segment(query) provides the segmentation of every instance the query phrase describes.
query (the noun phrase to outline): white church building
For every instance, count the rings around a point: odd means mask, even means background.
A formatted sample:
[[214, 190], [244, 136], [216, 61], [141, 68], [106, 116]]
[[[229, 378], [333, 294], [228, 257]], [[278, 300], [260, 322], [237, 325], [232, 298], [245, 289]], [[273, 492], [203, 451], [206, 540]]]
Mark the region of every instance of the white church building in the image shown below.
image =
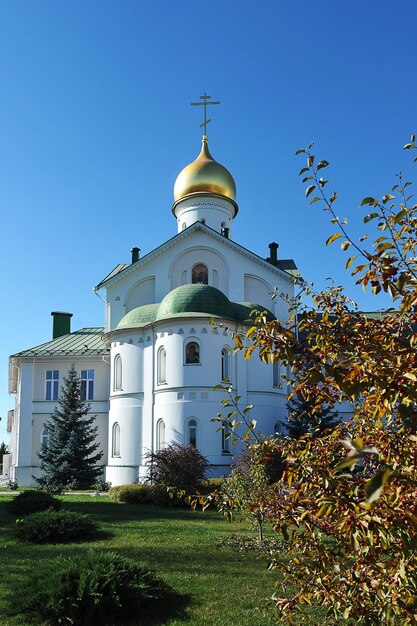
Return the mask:
[[119, 264], [93, 289], [106, 301], [104, 327], [71, 330], [71, 313], [53, 312], [53, 336], [50, 341], [10, 356], [9, 392], [15, 395], [15, 408], [8, 413], [8, 429], [11, 434], [11, 447], [9, 476], [21, 486], [34, 484], [33, 476], [39, 476], [38, 453], [42, 441], [47, 442], [48, 434], [45, 424], [57, 403], [63, 380], [73, 363], [80, 376], [82, 395], [91, 403], [91, 413], [96, 416], [105, 479], [115, 485], [141, 481], [147, 473], [146, 454], [172, 443], [195, 445], [210, 461], [213, 476], [227, 474], [237, 451], [212, 419], [220, 412], [224, 391], [212, 389], [219, 383], [229, 381], [234, 394], [241, 396], [240, 405], [254, 404], [251, 418], [257, 419], [257, 428], [266, 434], [273, 434], [279, 421], [286, 419], [286, 388], [277, 387], [281, 374], [279, 366], [265, 365], [257, 357], [245, 361], [242, 353], [233, 353], [233, 332], [245, 329], [252, 310], [268, 310], [268, 315], [286, 320], [288, 313], [284, 298], [271, 299], [270, 294], [275, 287], [280, 292], [292, 296], [297, 269], [293, 261], [277, 259], [277, 244], [271, 242], [269, 257], [265, 260], [232, 240], [233, 221], [238, 215], [235, 181], [229, 171], [211, 156], [205, 134], [199, 156], [181, 171], [175, 182], [172, 212], [177, 223], [177, 234], [142, 257], [138, 248], [132, 248], [131, 263]]

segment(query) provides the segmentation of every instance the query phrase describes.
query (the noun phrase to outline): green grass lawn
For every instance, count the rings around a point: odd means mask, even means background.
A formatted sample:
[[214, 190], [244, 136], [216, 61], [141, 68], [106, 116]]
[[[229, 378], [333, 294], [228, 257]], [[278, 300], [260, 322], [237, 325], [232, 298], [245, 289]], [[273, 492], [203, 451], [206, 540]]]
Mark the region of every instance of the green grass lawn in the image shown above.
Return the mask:
[[[270, 626], [281, 622], [275, 612], [270, 599], [274, 590], [274, 583], [280, 575], [277, 571], [268, 571], [266, 558], [257, 556], [254, 551], [240, 552], [217, 544], [235, 535], [254, 536], [251, 527], [244, 521], [229, 523], [215, 511], [196, 512], [186, 509], [169, 509], [116, 503], [105, 496], [94, 498], [88, 495], [62, 497], [66, 508], [87, 514], [99, 522], [104, 534], [100, 539], [83, 543], [34, 545], [23, 544], [13, 539], [10, 532], [15, 520], [4, 509], [5, 502], [14, 496], [9, 493], [0, 495], [0, 626], [21, 626], [27, 623], [24, 617], [6, 615], [7, 599], [12, 598], [22, 577], [35, 578], [40, 561], [62, 555], [82, 553], [90, 549], [112, 550], [148, 565], [178, 593], [188, 597], [184, 618], [176, 618], [166, 622], [170, 626], [188, 625], [193, 626]], [[322, 619], [312, 617], [311, 625], [326, 623]], [[129, 626], [139, 623], [134, 621]]]

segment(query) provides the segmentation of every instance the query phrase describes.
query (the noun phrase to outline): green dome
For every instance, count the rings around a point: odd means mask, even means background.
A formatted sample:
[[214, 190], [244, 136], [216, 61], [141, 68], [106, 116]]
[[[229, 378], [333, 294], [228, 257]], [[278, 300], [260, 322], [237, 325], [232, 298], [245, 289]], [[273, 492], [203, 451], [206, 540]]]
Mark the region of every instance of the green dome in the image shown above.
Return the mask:
[[117, 330], [118, 329], [133, 327], [141, 327], [146, 325], [155, 321], [159, 305], [159, 303], [151, 304], [143, 305], [134, 309], [130, 311], [122, 318], [117, 326]]
[[201, 284], [187, 284], [174, 289], [166, 295], [159, 306], [157, 320], [164, 319], [181, 314], [194, 313], [203, 314], [230, 319], [234, 319], [234, 312], [233, 307], [229, 300], [221, 291], [214, 287]]
[[[128, 312], [119, 322], [116, 329], [137, 328], [146, 326], [156, 321], [165, 320], [177, 317], [213, 317], [231, 320], [240, 323], [247, 323], [251, 316], [251, 311], [256, 310], [262, 312], [266, 308], [258, 304], [248, 302], [234, 303], [229, 301], [225, 294], [218, 289], [211, 286], [200, 284], [187, 284], [174, 289], [165, 296], [161, 303], [143, 305]], [[268, 309], [266, 315], [268, 320], [276, 318]]]

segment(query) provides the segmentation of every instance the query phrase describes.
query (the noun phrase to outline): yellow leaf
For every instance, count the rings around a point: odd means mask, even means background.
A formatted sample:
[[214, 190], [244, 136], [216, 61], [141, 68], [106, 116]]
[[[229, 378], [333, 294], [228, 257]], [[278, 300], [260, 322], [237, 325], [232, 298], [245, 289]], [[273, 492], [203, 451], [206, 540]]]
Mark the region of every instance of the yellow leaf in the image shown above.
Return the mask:
[[328, 245], [332, 243], [334, 241], [341, 237], [341, 234], [339, 233], [335, 233], [329, 237], [326, 242], [326, 245]]

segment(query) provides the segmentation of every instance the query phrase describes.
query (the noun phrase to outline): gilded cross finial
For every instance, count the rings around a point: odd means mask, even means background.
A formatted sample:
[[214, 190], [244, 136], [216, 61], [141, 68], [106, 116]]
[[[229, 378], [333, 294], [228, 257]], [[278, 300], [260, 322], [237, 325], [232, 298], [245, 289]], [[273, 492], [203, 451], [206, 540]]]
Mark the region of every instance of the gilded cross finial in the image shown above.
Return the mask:
[[204, 95], [200, 96], [200, 99], [204, 101], [202, 102], [189, 103], [192, 105], [190, 106], [204, 106], [204, 120], [202, 124], [200, 124], [200, 128], [204, 127], [204, 135], [206, 138], [207, 134], [207, 128], [206, 128], [208, 123], [211, 122], [211, 118], [207, 120], [207, 111], [206, 107], [209, 105], [215, 105], [220, 104], [220, 101], [207, 101], [212, 98], [204, 92]]

